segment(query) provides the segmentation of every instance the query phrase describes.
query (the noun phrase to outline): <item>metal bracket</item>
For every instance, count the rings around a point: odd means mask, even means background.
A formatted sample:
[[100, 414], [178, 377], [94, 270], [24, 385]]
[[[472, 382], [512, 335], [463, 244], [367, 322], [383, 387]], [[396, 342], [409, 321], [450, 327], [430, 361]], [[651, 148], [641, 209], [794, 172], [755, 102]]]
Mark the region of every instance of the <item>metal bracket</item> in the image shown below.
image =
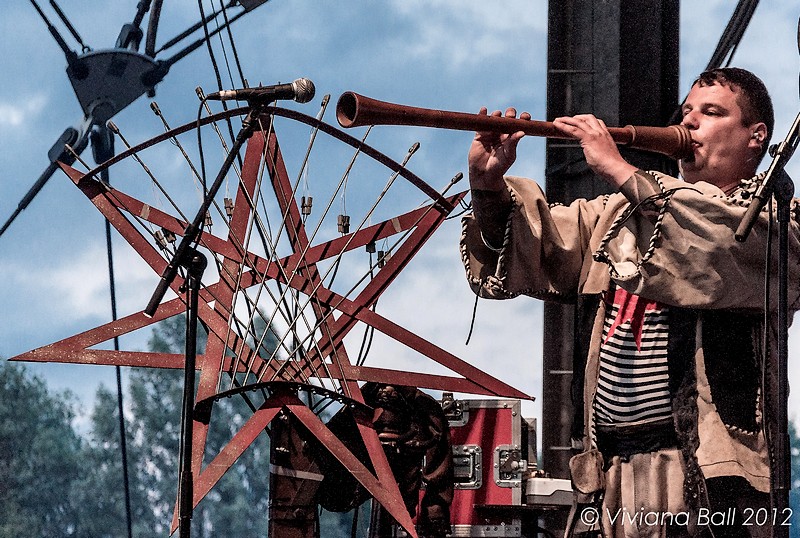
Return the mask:
[[480, 489], [482, 486], [482, 448], [478, 445], [454, 445], [452, 449], [454, 469], [455, 489]]
[[495, 484], [499, 487], [517, 488], [521, 487], [523, 474], [527, 467], [527, 461], [522, 458], [520, 446], [515, 445], [498, 445], [495, 449], [493, 463]]
[[442, 395], [441, 405], [450, 427], [464, 427], [469, 421], [469, 402], [464, 400], [457, 400], [454, 398], [452, 393], [446, 392]]

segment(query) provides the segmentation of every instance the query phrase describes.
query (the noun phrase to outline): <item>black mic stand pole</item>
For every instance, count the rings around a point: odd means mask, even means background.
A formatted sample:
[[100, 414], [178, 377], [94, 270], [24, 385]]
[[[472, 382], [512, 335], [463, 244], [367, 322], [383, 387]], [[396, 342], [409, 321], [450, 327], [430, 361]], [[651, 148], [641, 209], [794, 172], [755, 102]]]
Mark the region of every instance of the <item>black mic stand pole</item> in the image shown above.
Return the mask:
[[785, 538], [789, 537], [789, 527], [785, 523], [788, 519], [790, 484], [791, 480], [790, 443], [788, 429], [788, 232], [791, 215], [790, 205], [794, 191], [793, 182], [784, 169], [800, 140], [800, 115], [799, 113], [784, 141], [770, 148], [773, 160], [761, 185], [757, 191], [735, 234], [736, 241], [745, 241], [769, 197], [774, 194], [777, 206], [777, 218], [779, 227], [778, 290], [778, 310], [777, 314], [778, 332], [778, 363], [776, 367], [777, 391], [772, 402], [765, 393], [765, 416], [776, 416], [777, 431], [767, 441], [771, 451], [771, 487], [773, 538]]
[[194, 394], [195, 380], [195, 370], [197, 349], [198, 305], [202, 276], [207, 264], [207, 258], [191, 246], [188, 252], [190, 256], [186, 263], [187, 276], [182, 288], [186, 294], [185, 362], [183, 396], [182, 401], [178, 499], [179, 513], [179, 537], [188, 538], [191, 532], [191, 522], [193, 511], [193, 489], [192, 454]]
[[791, 480], [790, 449], [790, 442], [788, 430], [788, 329], [789, 323], [788, 306], [788, 230], [790, 219], [790, 204], [794, 190], [793, 182], [782, 168], [775, 186], [779, 229], [779, 259], [778, 276], [779, 291], [777, 323], [779, 332], [778, 349], [778, 361], [776, 373], [778, 387], [775, 400], [770, 407], [776, 412], [777, 431], [768, 445], [772, 447], [773, 462], [771, 475], [772, 479], [772, 506], [776, 519], [773, 523], [773, 538], [789, 538], [789, 527], [783, 524], [789, 505], [789, 493]]
[[202, 274], [206, 266], [206, 259], [192, 246], [197, 243], [208, 211], [235, 159], [247, 139], [254, 133], [259, 115], [266, 102], [260, 102], [256, 105], [251, 103], [251, 109], [243, 121], [242, 126], [214, 182], [205, 195], [200, 208], [192, 223], [188, 225], [171, 262], [167, 265], [144, 313], [148, 318], [153, 316], [167, 291], [176, 277], [180, 267], [187, 267], [187, 277], [182, 288], [187, 294], [187, 316], [185, 360], [185, 381], [182, 405], [181, 428], [180, 473], [178, 497], [179, 523], [179, 538], [190, 538], [193, 504], [192, 447], [194, 398], [198, 297]]

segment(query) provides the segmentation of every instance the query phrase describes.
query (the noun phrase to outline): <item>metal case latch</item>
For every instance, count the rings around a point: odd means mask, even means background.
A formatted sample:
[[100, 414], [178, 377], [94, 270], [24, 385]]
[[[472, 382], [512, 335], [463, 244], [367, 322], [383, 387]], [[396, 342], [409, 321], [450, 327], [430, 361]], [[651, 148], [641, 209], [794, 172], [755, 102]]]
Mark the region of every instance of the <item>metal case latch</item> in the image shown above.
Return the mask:
[[527, 461], [522, 459], [520, 446], [511, 445], [499, 445], [495, 448], [494, 455], [494, 479], [497, 486], [514, 488], [521, 487], [523, 473], [527, 470]]
[[482, 486], [482, 448], [477, 445], [456, 445], [452, 447], [454, 469], [455, 489], [480, 489]]

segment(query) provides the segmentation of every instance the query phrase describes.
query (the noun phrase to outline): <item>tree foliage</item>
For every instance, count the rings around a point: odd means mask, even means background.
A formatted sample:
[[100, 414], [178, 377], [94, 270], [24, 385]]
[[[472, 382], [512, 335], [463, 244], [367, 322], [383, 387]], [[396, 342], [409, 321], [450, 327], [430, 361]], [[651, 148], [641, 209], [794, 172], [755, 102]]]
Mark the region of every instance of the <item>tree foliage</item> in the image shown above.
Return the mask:
[[[183, 372], [159, 369], [137, 369], [131, 372], [130, 383], [131, 431], [137, 448], [141, 453], [137, 474], [141, 481], [140, 487], [149, 493], [149, 502], [156, 521], [153, 528], [165, 533], [171, 522], [177, 494], [181, 407], [183, 390]], [[198, 505], [192, 519], [193, 535], [201, 537], [223, 535], [248, 537], [266, 537], [268, 494], [267, 490], [269, 449], [266, 433], [262, 435]], [[252, 412], [243, 400], [230, 398], [215, 404], [208, 434], [206, 454], [214, 455], [227, 443]], [[164, 321], [156, 327], [148, 346], [152, 351], [178, 353], [183, 352], [185, 336], [184, 319], [179, 316]], [[205, 346], [205, 336], [198, 334], [197, 352], [201, 354]]]
[[[17, 364], [0, 362], [0, 538], [15, 538], [20, 536], [106, 538], [127, 536], [126, 500], [116, 391], [100, 386], [96, 393], [87, 431], [80, 435], [73, 426], [78, 412], [76, 397], [67, 392], [51, 393], [44, 381]], [[125, 400], [125, 433], [132, 530], [135, 537], [168, 536], [177, 498], [183, 370], [136, 368], [126, 370], [128, 385]], [[268, 531], [270, 447], [267, 432], [261, 434], [194, 510], [191, 535], [203, 538], [212, 536], [265, 537]], [[226, 398], [215, 403], [207, 439], [205, 465], [237, 433], [258, 405], [243, 397]], [[180, 315], [155, 325], [148, 347], [150, 351], [181, 354], [184, 350], [185, 320]], [[352, 514], [321, 513], [320, 533], [323, 538], [351, 536]], [[252, 333], [266, 335], [258, 342], [259, 351], [268, 354], [277, 346], [277, 337], [257, 318]], [[361, 509], [358, 535], [363, 537], [368, 515]], [[199, 330], [197, 348], [199, 354], [205, 349], [205, 335]]]
[[[178, 461], [183, 372], [158, 369], [134, 369], [130, 376], [130, 438], [134, 439], [138, 461], [136, 472], [140, 492], [147, 492], [151, 514], [142, 514], [143, 520], [159, 532], [166, 532], [172, 517], [178, 484]], [[269, 437], [263, 432], [198, 505], [193, 515], [192, 536], [204, 537], [208, 536], [265, 537], [267, 533], [269, 509]], [[205, 464], [235, 435], [257, 406], [245, 396], [219, 400], [214, 406], [207, 439]], [[185, 320], [179, 316], [161, 322], [155, 329], [149, 343], [150, 351], [180, 353], [184, 350]], [[323, 513], [320, 536], [327, 537], [350, 536], [351, 515]], [[261, 346], [267, 354], [274, 348], [276, 339], [269, 330]], [[197, 346], [199, 354], [205, 349], [205, 336], [199, 330]], [[253, 328], [256, 335], [266, 332], [263, 326]]]
[[75, 398], [69, 393], [50, 394], [43, 380], [30, 374], [24, 367], [5, 362], [0, 365], [0, 538], [26, 536], [52, 537], [75, 536], [80, 525], [79, 510], [71, 494], [74, 485], [81, 476], [83, 446], [71, 423], [75, 416]]
[[[91, 416], [91, 428], [86, 438], [86, 443], [81, 463], [82, 474], [73, 487], [73, 497], [78, 505], [81, 523], [81, 535], [101, 538], [122, 537], [127, 536], [127, 522], [125, 506], [125, 492], [120, 443], [117, 398], [116, 394], [101, 385], [96, 394], [95, 404]], [[151, 534], [156, 522], [149, 504], [148, 492], [143, 486], [140, 475], [136, 470], [142, 460], [143, 453], [137, 443], [127, 442], [129, 469], [129, 489], [131, 500], [133, 536], [144, 536]], [[126, 435], [129, 440], [133, 438], [133, 431], [128, 426]]]
[[790, 534], [791, 538], [800, 538], [800, 432], [798, 432], [798, 425], [790, 420], [788, 426], [790, 442], [791, 482], [789, 497], [789, 503], [792, 516], [791, 519]]

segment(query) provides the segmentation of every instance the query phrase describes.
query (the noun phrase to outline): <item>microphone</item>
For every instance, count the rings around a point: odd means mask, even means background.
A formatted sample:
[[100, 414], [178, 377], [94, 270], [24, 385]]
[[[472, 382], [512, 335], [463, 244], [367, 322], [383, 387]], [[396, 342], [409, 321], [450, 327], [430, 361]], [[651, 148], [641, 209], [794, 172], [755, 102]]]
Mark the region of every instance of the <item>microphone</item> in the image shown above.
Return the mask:
[[300, 78], [290, 83], [222, 91], [212, 93], [206, 96], [208, 100], [217, 100], [221, 101], [232, 100], [242, 100], [250, 102], [262, 103], [266, 103], [278, 100], [283, 100], [290, 99], [300, 103], [306, 103], [313, 99], [315, 92], [315, 86], [311, 80], [304, 78]]

